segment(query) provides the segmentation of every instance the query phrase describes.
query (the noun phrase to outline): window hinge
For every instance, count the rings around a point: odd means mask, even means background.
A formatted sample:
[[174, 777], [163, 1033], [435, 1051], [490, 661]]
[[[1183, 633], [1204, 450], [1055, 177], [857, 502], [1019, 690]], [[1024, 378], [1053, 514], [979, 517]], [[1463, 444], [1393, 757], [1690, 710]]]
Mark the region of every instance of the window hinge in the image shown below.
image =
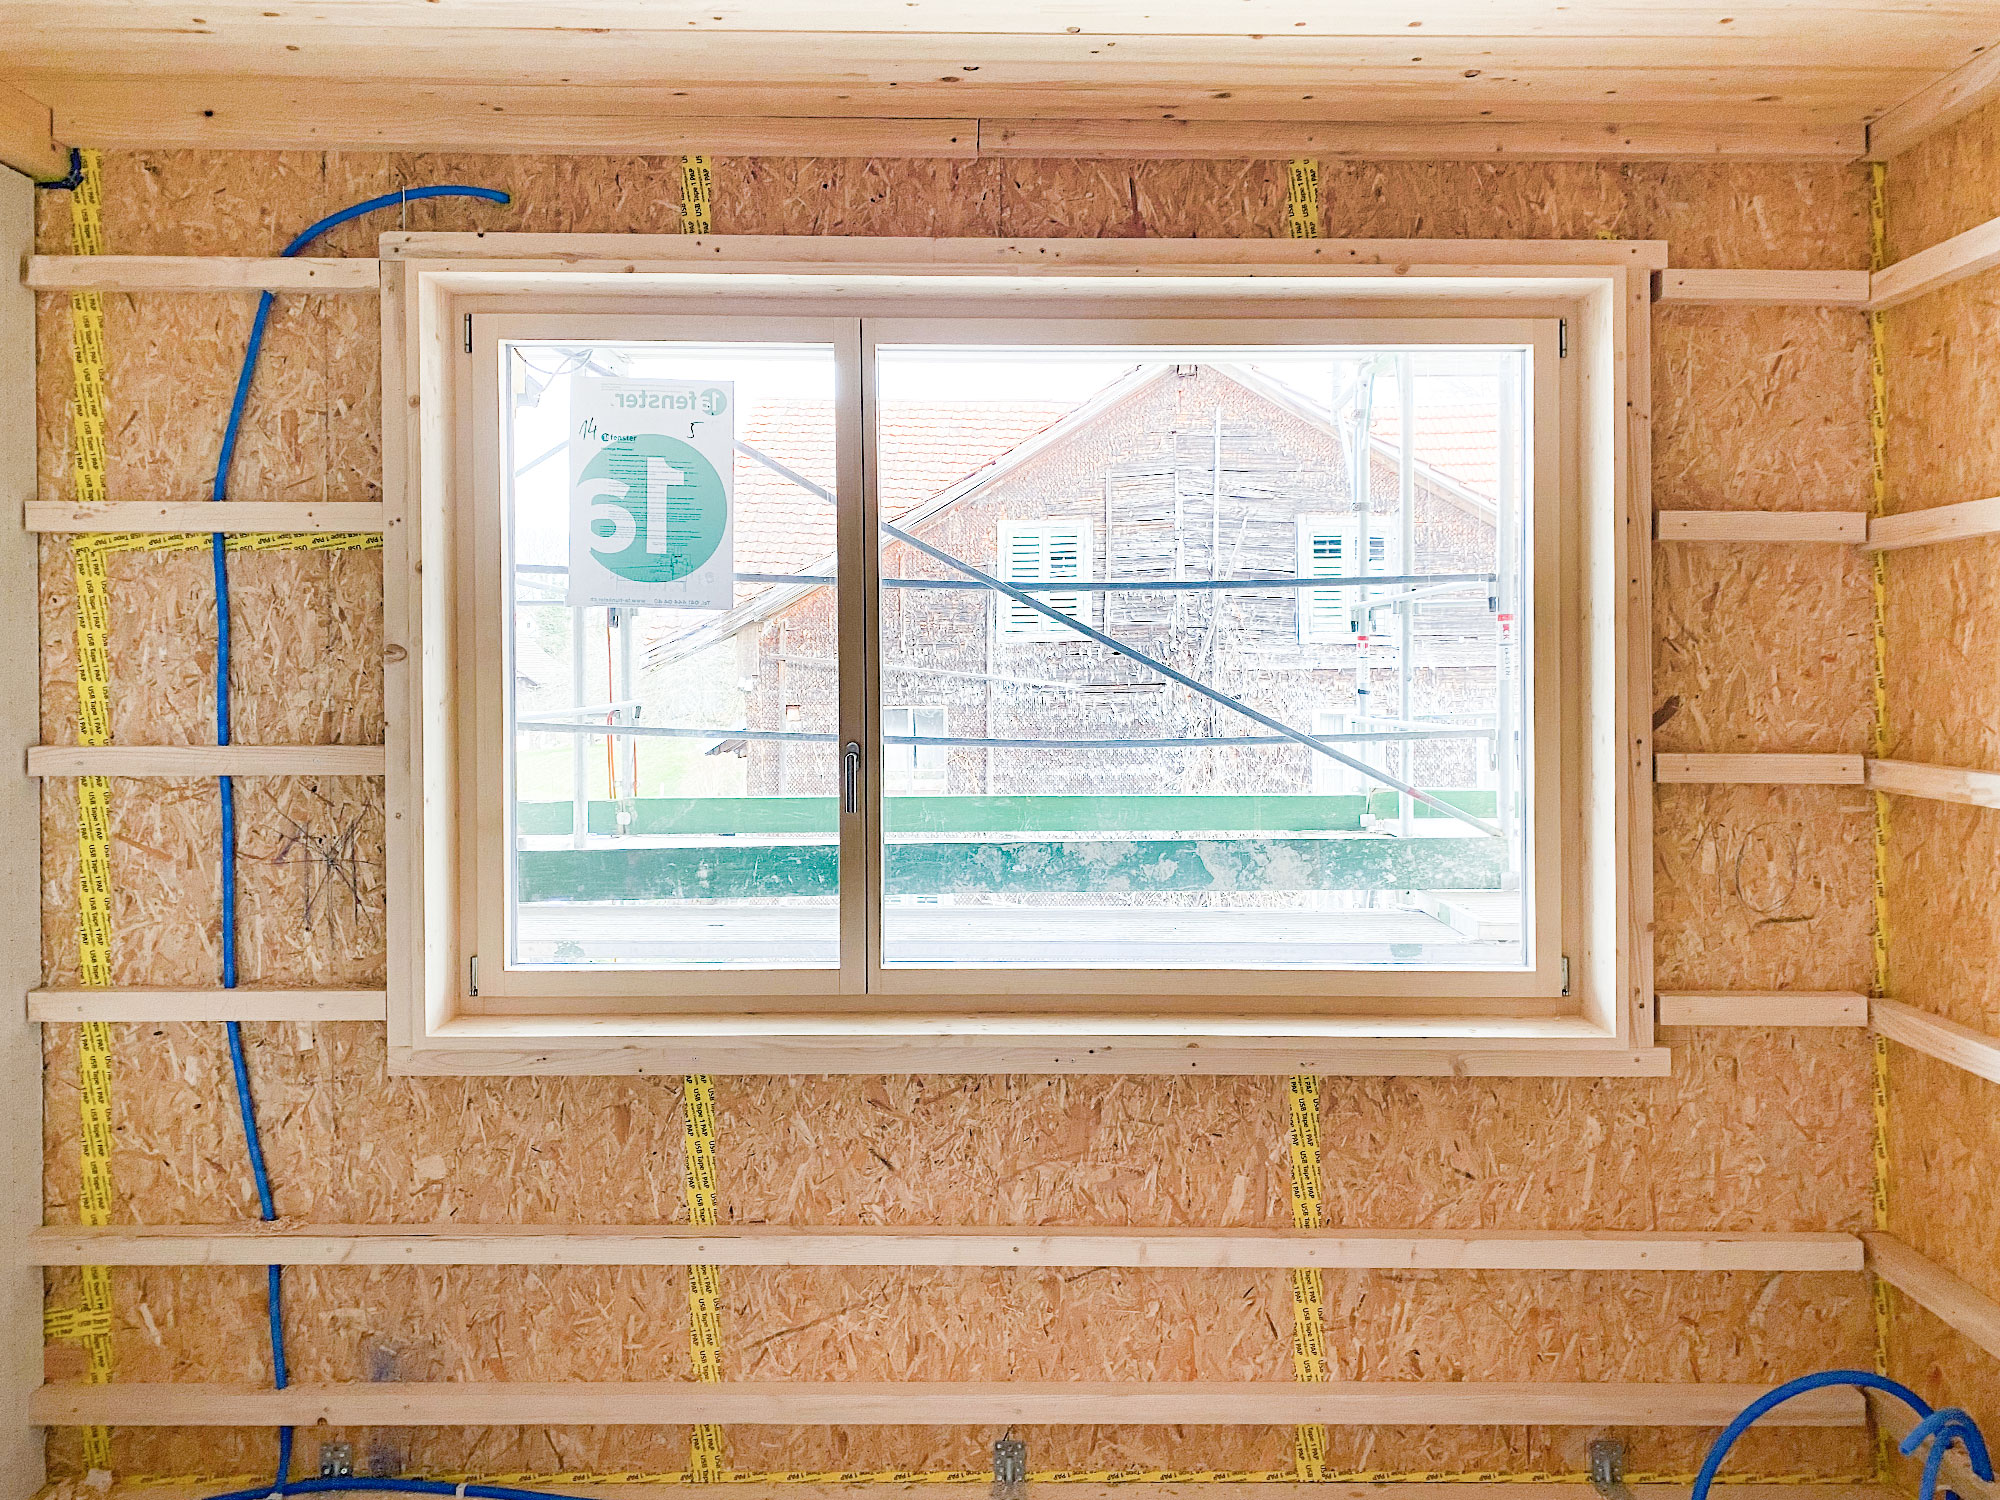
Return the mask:
[[[478, 955], [474, 954], [469, 957], [469, 995], [476, 998], [479, 993], [478, 977], [479, 963]], [[1565, 993], [1567, 993], [1567, 982], [1565, 969]]]
[[463, 320], [463, 349], [465, 353], [470, 354], [473, 348], [472, 313], [465, 313]]
[[[1558, 352], [1559, 358], [1567, 358], [1569, 349], [1567, 318], [1558, 319]], [[468, 352], [470, 347], [469, 340], [469, 317], [468, 320]]]
[[[1561, 995], [1567, 997], [1571, 991], [1570, 968], [1570, 958], [1564, 954], [1561, 958], [1561, 978], [1562, 982]], [[476, 994], [476, 983], [474, 993]]]

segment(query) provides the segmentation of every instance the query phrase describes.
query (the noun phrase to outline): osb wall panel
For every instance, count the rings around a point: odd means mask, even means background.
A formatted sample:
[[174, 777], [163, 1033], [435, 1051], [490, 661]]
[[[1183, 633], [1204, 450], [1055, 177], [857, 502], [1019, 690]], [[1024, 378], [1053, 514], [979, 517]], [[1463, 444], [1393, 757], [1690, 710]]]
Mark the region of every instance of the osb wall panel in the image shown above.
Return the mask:
[[[2000, 542], [1984, 538], [1892, 553], [1888, 563], [1888, 677], [1895, 756], [1925, 762], [2000, 771], [2000, 685], [1992, 671], [2000, 634]], [[2000, 349], [2000, 277], [1987, 272], [1888, 311], [1890, 509], [1915, 510], [2000, 493], [1996, 349]], [[1901, 1001], [2000, 1036], [2000, 812], [1907, 798], [1892, 799], [1890, 993]], [[2000, 1296], [1991, 1248], [2000, 1232], [2000, 1208], [1970, 1185], [1991, 1181], [2000, 1166], [2000, 1088], [1906, 1048], [1891, 1049], [1892, 1228], [1904, 1239], [1990, 1296]], [[2000, 106], [1989, 105], [1896, 158], [1889, 166], [1889, 226], [1893, 255], [1901, 258], [1986, 221], [2000, 209]], [[1954, 1331], [1900, 1297], [1892, 1368], [1926, 1394], [1944, 1393], [1988, 1424], [2000, 1417], [2000, 1364]]]
[[1889, 258], [1900, 260], [1993, 218], [2000, 209], [2000, 101], [1991, 102], [1944, 129], [1931, 134], [1887, 164]]
[[[1866, 1046], [1847, 1033], [1739, 1031], [1678, 1034], [1671, 1080], [1327, 1080], [1323, 1094], [1328, 1218], [1355, 1226], [1856, 1229], [1867, 1223]], [[1288, 1223], [1283, 1090], [1274, 1080], [1028, 1078], [720, 1079], [720, 1177], [731, 1222], [1219, 1225]], [[677, 1081], [389, 1079], [376, 1026], [246, 1027], [280, 1212], [306, 1220], [670, 1222], [683, 1217]], [[732, 1378], [1287, 1377], [1290, 1309], [1284, 1275], [1264, 1272], [728, 1271], [724, 1363]], [[1328, 1277], [1330, 1347], [1342, 1376], [1381, 1379], [1767, 1379], [1867, 1358], [1869, 1330], [1859, 1277], [1348, 1274]], [[1679, 265], [1858, 267], [1866, 257], [1864, 177], [1844, 166], [1326, 163], [1323, 227], [1340, 236], [1667, 237]], [[311, 219], [399, 184], [456, 181], [507, 188], [515, 205], [423, 204], [330, 235], [324, 253], [368, 254], [381, 228], [671, 231], [679, 218], [674, 159], [154, 153], [107, 161], [107, 241], [112, 252], [272, 254]], [[289, 1277], [290, 1355], [300, 1378], [669, 1378], [686, 1373], [685, 1293], [678, 1275], [637, 1269], [345, 1270]], [[735, 159], [716, 161], [715, 228], [722, 233], [1236, 236], [1282, 232], [1282, 163], [935, 162]], [[1686, 988], [1860, 987], [1868, 974], [1867, 800], [1830, 789], [1665, 788], [1658, 799], [1660, 982]], [[1682, 309], [1656, 319], [1655, 490], [1665, 507], [1854, 508], [1866, 486], [1864, 326], [1852, 312]], [[1866, 592], [1852, 567], [1690, 548], [1657, 553], [1661, 744], [1678, 749], [1857, 749]], [[381, 982], [380, 787], [325, 778], [243, 783], [244, 970], [259, 983]], [[234, 557], [239, 738], [366, 743], [379, 738], [379, 553]], [[366, 499], [379, 494], [378, 360], [368, 299], [281, 298], [231, 488], [237, 498]], [[205, 496], [250, 299], [108, 297], [113, 495], [138, 500]], [[234, 1221], [254, 1214], [219, 1027], [115, 1027], [117, 1219]], [[215, 976], [215, 806], [207, 784], [116, 782], [117, 982], [198, 985]], [[114, 739], [204, 741], [214, 620], [201, 557], [155, 556], [114, 562]], [[258, 1272], [155, 1270], [114, 1275], [119, 1370], [130, 1378], [267, 1379]], [[357, 1434], [364, 1461], [414, 1469], [677, 1469], [685, 1434], [674, 1428]], [[977, 1466], [993, 1433], [897, 1428], [732, 1431], [739, 1467]], [[1582, 1467], [1583, 1432], [1386, 1428], [1335, 1432], [1332, 1462], [1367, 1467]], [[1288, 1466], [1288, 1431], [1056, 1428], [1029, 1433], [1037, 1464]], [[123, 1470], [222, 1473], [267, 1467], [269, 1433], [127, 1430], [115, 1437]], [[45, 796], [44, 958], [52, 981], [73, 979], [74, 807], [59, 782]], [[56, 1223], [76, 1214], [75, 1033], [47, 1032], [47, 1214]], [[48, 546], [42, 574], [47, 739], [74, 738], [68, 551]], [[42, 299], [41, 493], [68, 494], [66, 306]], [[1840, 1473], [1866, 1467], [1856, 1434], [1771, 1431], [1738, 1450], [1745, 1467]], [[1630, 1433], [1636, 1466], [1691, 1467], [1701, 1434]], [[44, 197], [43, 249], [67, 250], [66, 204]], [[75, 1470], [75, 1434], [54, 1434], [57, 1471]], [[55, 1349], [51, 1371], [72, 1377], [75, 1350]]]

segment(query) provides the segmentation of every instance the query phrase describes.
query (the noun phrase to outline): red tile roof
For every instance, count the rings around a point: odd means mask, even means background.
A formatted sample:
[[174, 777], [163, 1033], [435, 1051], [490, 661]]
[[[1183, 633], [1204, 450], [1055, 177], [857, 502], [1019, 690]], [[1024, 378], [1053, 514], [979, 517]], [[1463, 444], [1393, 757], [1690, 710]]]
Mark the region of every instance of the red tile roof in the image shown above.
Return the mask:
[[[1435, 405], [1427, 403], [1417, 410], [1415, 457], [1476, 494], [1493, 501], [1498, 501], [1498, 446], [1499, 414], [1496, 404]], [[1400, 441], [1401, 412], [1391, 401], [1376, 409], [1371, 429], [1373, 438], [1393, 445]]]
[[[1064, 416], [1071, 407], [1061, 402], [939, 402], [933, 403], [885, 402], [880, 411], [880, 474], [882, 507], [893, 519], [997, 459]], [[836, 545], [832, 505], [739, 451], [735, 468], [735, 546], [738, 571], [782, 573], [798, 572], [832, 553]], [[738, 439], [831, 492], [835, 485], [833, 415], [830, 403], [775, 400], [749, 409]], [[743, 598], [762, 590], [753, 584], [742, 591]]]

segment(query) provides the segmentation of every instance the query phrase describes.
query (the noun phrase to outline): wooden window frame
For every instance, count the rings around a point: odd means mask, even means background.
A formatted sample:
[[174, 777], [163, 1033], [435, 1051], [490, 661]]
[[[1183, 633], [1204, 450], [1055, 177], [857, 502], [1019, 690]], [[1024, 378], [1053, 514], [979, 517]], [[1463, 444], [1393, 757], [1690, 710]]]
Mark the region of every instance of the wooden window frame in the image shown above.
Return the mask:
[[[1651, 1036], [1647, 407], [1649, 277], [1665, 260], [1658, 242], [1045, 242], [402, 234], [384, 236], [385, 602], [388, 649], [391, 1068], [413, 1073], [885, 1072], [941, 1070], [1659, 1075], [1668, 1061]], [[458, 810], [463, 742], [478, 733], [458, 692], [467, 457], [477, 446], [464, 397], [468, 314], [602, 313], [641, 297], [700, 297], [703, 316], [766, 316], [808, 297], [812, 316], [941, 319], [962, 316], [968, 294], [1017, 318], [1327, 319], [1355, 323], [1437, 318], [1559, 322], [1566, 345], [1561, 465], [1568, 524], [1544, 541], [1561, 549], [1555, 577], [1575, 581], [1562, 602], [1561, 753], [1551, 756], [1584, 852], [1567, 867], [1562, 946], [1568, 993], [1494, 994], [1488, 975], [1377, 974], [1361, 989], [1336, 976], [1230, 973], [1227, 984], [1164, 994], [1158, 976], [1112, 971], [1080, 999], [1072, 976], [992, 974], [982, 995], [913, 970], [918, 984], [878, 993], [728, 995], [720, 986], [671, 1009], [575, 999], [501, 1004], [471, 992], [459, 907], [466, 854]], [[842, 853], [842, 885], [880, 873], [873, 842], [864, 870]], [[842, 572], [872, 578], [858, 546]]]

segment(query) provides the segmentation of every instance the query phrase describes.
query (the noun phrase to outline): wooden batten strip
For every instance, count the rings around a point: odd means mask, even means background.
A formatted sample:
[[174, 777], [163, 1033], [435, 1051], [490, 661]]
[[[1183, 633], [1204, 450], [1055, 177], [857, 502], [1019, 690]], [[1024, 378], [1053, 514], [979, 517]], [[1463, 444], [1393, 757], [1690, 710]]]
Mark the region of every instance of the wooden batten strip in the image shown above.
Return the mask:
[[2000, 1083], [2000, 1039], [1902, 1002], [1878, 998], [1870, 1001], [1870, 1017], [1873, 1028], [1885, 1037], [1988, 1080]]
[[383, 746], [272, 746], [250, 745], [208, 746], [107, 746], [45, 745], [28, 748], [26, 773], [33, 777], [81, 776], [142, 777], [336, 775], [379, 776], [385, 774], [386, 758]]
[[1886, 267], [1872, 275], [1870, 307], [1877, 310], [1893, 307], [2000, 264], [2000, 218], [1992, 219]]
[[385, 506], [379, 502], [192, 501], [188, 502], [108, 501], [104, 502], [28, 501], [23, 510], [28, 531], [55, 533], [213, 533], [286, 532], [299, 534], [383, 531]]
[[51, 181], [65, 177], [69, 170], [70, 150], [54, 140], [53, 114], [49, 106], [8, 84], [0, 83], [0, 166], [8, 167], [34, 180]]
[[1862, 1246], [1852, 1234], [1565, 1231], [1148, 1230], [1064, 1228], [691, 1228], [686, 1226], [302, 1225], [231, 1224], [183, 1226], [50, 1227], [33, 1232], [30, 1251], [39, 1265], [448, 1265], [1117, 1267], [1681, 1271], [1841, 1271], [1862, 1269]]
[[1871, 297], [1870, 277], [1867, 271], [1685, 269], [1660, 272], [1655, 299], [1660, 304], [1712, 305], [1721, 304], [1867, 307]]
[[1994, 1357], [2000, 1360], [2000, 1304], [1891, 1234], [1874, 1230], [1863, 1234], [1870, 1269]]
[[1872, 518], [1869, 523], [1866, 549], [1873, 551], [1893, 550], [1942, 542], [2000, 534], [2000, 497], [1992, 497]]
[[1859, 543], [1865, 540], [1869, 524], [1866, 512], [1781, 512], [1775, 511], [1665, 510], [1656, 512], [1655, 531], [1657, 541], [1775, 543]]
[[[1697, 1427], [1722, 1427], [1768, 1385], [1598, 1382], [1249, 1382], [1235, 1383], [1067, 1382], [868, 1383], [530, 1382], [447, 1381], [296, 1384], [281, 1390], [250, 1384], [194, 1383], [44, 1384], [31, 1395], [29, 1421], [49, 1426], [427, 1426], [656, 1425], [707, 1422], [748, 1425], [920, 1425], [1001, 1426], [1012, 1423], [1218, 1425], [1374, 1424]], [[1764, 1426], [1859, 1427], [1866, 1421], [1859, 1392], [1831, 1388], [1804, 1394], [1766, 1416]]]
[[167, 292], [277, 292], [374, 293], [379, 291], [379, 262], [373, 257], [311, 258], [93, 255], [89, 256], [34, 256], [29, 262], [26, 285], [38, 291]]
[[1888, 759], [1870, 758], [1867, 763], [1866, 784], [1875, 790], [1891, 794], [1988, 807], [2000, 807], [2000, 773]]
[[38, 989], [27, 993], [27, 1015], [30, 1022], [57, 1023], [94, 1022], [148, 1024], [170, 1022], [283, 1021], [386, 1021], [386, 994], [383, 990], [231, 989], [125, 988], [101, 989]]
[[1551, 122], [1332, 122], [1251, 120], [986, 118], [979, 121], [978, 156], [1078, 158], [1335, 158], [1443, 160], [1545, 159], [1568, 160], [1641, 159], [1853, 159], [1866, 143], [1844, 126], [1748, 127], [1732, 124], [1641, 123], [1612, 127]]
[[1655, 781], [1660, 784], [1741, 784], [1862, 785], [1866, 775], [1863, 756], [1835, 754], [1726, 754], [1662, 753], [1655, 756]]
[[1657, 997], [1657, 1022], [1664, 1026], [1796, 1026], [1865, 1027], [1868, 1023], [1868, 997], [1857, 992], [1784, 991], [1744, 992], [1661, 992]]
[[[1949, 1488], [1964, 1500], [2000, 1500], [2000, 1485], [1980, 1480], [1974, 1473], [1962, 1449], [1954, 1445], [1946, 1454], [1941, 1469], [1941, 1489]], [[1868, 1406], [1880, 1431], [1893, 1442], [1900, 1443], [1916, 1425], [1917, 1418], [1907, 1405], [1883, 1392], [1867, 1392]]]

